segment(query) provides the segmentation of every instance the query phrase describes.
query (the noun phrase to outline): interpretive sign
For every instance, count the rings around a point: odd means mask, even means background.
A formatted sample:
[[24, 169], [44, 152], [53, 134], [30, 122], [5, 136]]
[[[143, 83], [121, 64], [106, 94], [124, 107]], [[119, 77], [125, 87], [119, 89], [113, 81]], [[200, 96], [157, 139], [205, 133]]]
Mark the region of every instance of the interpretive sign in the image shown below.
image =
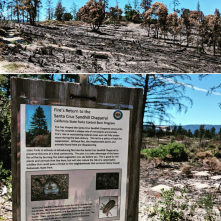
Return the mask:
[[[16, 78], [12, 78], [11, 92], [12, 96], [12, 157], [13, 187], [13, 220], [24, 221], [52, 220], [79, 221], [118, 220], [122, 221], [131, 220], [136, 221], [138, 217], [139, 175], [139, 155], [141, 136], [141, 123], [142, 89], [97, 86]], [[116, 91], [120, 93], [116, 96]]]

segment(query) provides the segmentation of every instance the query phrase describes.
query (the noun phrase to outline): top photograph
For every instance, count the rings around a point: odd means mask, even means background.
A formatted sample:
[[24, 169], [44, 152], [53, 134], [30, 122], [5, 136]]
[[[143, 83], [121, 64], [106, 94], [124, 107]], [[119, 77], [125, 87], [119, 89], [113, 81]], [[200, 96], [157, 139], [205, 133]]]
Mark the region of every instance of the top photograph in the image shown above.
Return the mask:
[[84, 0], [80, 1], [42, 0], [0, 0], [0, 73], [221, 73], [221, 7], [217, 0], [164, 0], [160, 2], [152, 0]]

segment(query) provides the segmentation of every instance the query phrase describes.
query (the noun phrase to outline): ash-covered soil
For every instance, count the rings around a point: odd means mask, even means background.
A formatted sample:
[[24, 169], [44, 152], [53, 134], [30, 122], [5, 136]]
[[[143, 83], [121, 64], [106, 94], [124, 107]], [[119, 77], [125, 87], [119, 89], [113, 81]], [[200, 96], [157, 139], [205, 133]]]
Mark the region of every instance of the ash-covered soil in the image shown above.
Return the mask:
[[[213, 73], [217, 73], [221, 72], [221, 59], [218, 51], [218, 55], [213, 56], [212, 46], [205, 49], [205, 53], [199, 53], [195, 44], [193, 34], [193, 42], [186, 48], [185, 36], [181, 36], [182, 44], [179, 46], [179, 40], [173, 42], [171, 34], [167, 37], [158, 39], [153, 38], [153, 30], [150, 34], [151, 37], [147, 37], [147, 30], [139, 24], [128, 24], [115, 26], [113, 25], [105, 25], [101, 26], [98, 32], [92, 32], [89, 24], [74, 25], [47, 25], [33, 26], [21, 24], [1, 24], [1, 28], [7, 28], [8, 35], [1, 40], [7, 45], [0, 45], [0, 73], [14, 72], [21, 73], [118, 73]], [[18, 44], [11, 44], [13, 40], [18, 42]], [[176, 39], [181, 39], [178, 35]]]

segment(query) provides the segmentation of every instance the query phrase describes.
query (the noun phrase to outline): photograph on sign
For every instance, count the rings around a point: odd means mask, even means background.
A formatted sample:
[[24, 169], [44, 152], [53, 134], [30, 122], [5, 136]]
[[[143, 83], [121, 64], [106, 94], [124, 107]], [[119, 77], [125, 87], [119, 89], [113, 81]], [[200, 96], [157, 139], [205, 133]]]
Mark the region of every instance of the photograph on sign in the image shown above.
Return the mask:
[[119, 173], [97, 173], [96, 176], [96, 190], [113, 189], [118, 189], [119, 187]]
[[67, 174], [55, 174], [51, 173], [53, 172], [52, 170], [50, 175], [32, 175], [31, 178], [31, 201], [51, 200], [64, 199], [68, 199], [69, 179], [69, 175]]
[[26, 105], [26, 147], [51, 147], [51, 108], [50, 106], [40, 105]]
[[118, 200], [118, 196], [103, 196], [105, 197], [100, 197], [99, 200], [100, 211], [99, 214], [99, 218], [116, 217], [118, 216], [118, 210], [117, 206]]

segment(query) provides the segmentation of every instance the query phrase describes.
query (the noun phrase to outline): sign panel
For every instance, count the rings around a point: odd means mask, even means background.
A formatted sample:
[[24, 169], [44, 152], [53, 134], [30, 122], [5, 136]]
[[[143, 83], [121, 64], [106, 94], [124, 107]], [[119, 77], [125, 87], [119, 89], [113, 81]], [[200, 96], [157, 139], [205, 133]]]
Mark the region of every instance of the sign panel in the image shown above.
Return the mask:
[[86, 108], [65, 106], [36, 105], [20, 104], [20, 129], [21, 133], [20, 138], [20, 179], [21, 183], [20, 187], [21, 195], [20, 201], [21, 207], [21, 220], [33, 221], [44, 220], [65, 220], [69, 221], [74, 220], [88, 221], [107, 220], [116, 220], [125, 221], [126, 197], [126, 189], [128, 156], [129, 126], [130, 110]]

